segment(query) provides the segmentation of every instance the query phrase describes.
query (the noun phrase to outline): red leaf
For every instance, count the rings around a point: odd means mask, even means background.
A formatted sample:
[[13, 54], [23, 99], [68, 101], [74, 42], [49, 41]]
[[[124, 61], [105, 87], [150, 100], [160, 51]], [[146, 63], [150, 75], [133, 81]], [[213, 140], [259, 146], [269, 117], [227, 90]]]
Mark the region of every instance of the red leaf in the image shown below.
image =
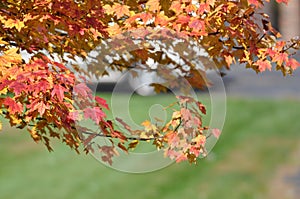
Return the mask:
[[89, 118], [95, 121], [97, 124], [106, 116], [104, 112], [98, 107], [94, 107], [92, 108], [88, 108], [84, 109], [84, 116], [86, 119], [90, 119]]
[[78, 95], [78, 97], [85, 98], [90, 98], [91, 96], [91, 92], [90, 94], [91, 90], [85, 85], [87, 84], [82, 83], [78, 83], [80, 84], [75, 85], [73, 91], [75, 95]]
[[23, 107], [21, 103], [19, 102], [17, 102], [11, 98], [9, 98], [9, 97], [5, 99], [3, 103], [4, 105], [8, 106], [8, 110], [9, 110], [11, 114], [20, 113], [24, 112], [23, 111]]
[[95, 99], [98, 104], [102, 107], [107, 109], [108, 111], [109, 109], [109, 107], [107, 103], [106, 104], [106, 100], [97, 96], [95, 96]]
[[62, 102], [64, 97], [64, 92], [68, 91], [67, 90], [66, 88], [60, 85], [54, 85], [54, 87], [51, 93], [52, 98], [55, 94], [56, 95], [59, 101]]

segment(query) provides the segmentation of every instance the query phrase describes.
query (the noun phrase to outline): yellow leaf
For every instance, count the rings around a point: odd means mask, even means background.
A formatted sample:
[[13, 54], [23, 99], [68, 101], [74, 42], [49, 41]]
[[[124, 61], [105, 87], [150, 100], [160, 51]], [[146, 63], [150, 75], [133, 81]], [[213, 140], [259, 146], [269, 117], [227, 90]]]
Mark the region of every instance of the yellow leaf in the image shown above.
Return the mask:
[[2, 122], [0, 120], [0, 132], [2, 129]]
[[20, 54], [16, 51], [18, 51], [18, 48], [11, 48], [11, 49], [4, 51], [4, 55], [0, 56], [0, 64], [1, 66], [10, 67], [12, 64], [16, 64], [22, 62], [22, 58]]
[[13, 20], [15, 19], [8, 19], [8, 20], [4, 22], [4, 27], [7, 28], [16, 28], [20, 33], [20, 31], [24, 26], [25, 28], [25, 26], [24, 22], [17, 19]]
[[8, 91], [9, 90], [5, 87], [4, 89], [0, 90], [0, 95], [6, 95]]
[[36, 130], [36, 126], [35, 125], [32, 129], [28, 129], [30, 133], [32, 138], [33, 138], [33, 140], [37, 142], [38, 141], [42, 138], [41, 137]]
[[10, 115], [10, 122], [11, 126], [13, 126], [21, 123], [23, 121], [20, 119], [16, 118], [16, 116], [14, 115]]

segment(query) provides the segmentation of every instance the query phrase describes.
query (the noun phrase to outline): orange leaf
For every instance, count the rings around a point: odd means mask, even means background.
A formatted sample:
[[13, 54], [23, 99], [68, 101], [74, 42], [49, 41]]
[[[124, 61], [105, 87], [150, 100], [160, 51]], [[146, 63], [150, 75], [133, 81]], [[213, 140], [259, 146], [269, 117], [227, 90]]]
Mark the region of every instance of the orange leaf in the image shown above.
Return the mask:
[[179, 14], [182, 10], [182, 3], [181, 3], [178, 1], [173, 1], [171, 6], [170, 9], [171, 10], [172, 10], [177, 14]]
[[150, 0], [146, 3], [146, 7], [150, 8], [149, 9], [149, 11], [155, 12], [156, 11], [158, 12], [161, 8], [160, 4], [160, 0]]
[[124, 16], [125, 15], [130, 16], [130, 11], [128, 6], [126, 5], [122, 5], [118, 3], [115, 3], [112, 7], [112, 11], [114, 11], [115, 15], [116, 13], [117, 19], [118, 19]]
[[274, 56], [272, 60], [273, 62], [277, 62], [277, 64], [281, 66], [283, 63], [284, 62], [288, 61], [288, 54], [284, 52], [285, 53], [278, 53]]
[[260, 72], [262, 72], [266, 70], [267, 69], [271, 71], [272, 66], [271, 65], [270, 61], [266, 60], [262, 61], [263, 60], [258, 60], [256, 64], [258, 65], [258, 68]]
[[288, 60], [286, 64], [286, 65], [292, 69], [292, 70], [296, 70], [300, 65], [300, 63], [296, 60], [292, 58]]

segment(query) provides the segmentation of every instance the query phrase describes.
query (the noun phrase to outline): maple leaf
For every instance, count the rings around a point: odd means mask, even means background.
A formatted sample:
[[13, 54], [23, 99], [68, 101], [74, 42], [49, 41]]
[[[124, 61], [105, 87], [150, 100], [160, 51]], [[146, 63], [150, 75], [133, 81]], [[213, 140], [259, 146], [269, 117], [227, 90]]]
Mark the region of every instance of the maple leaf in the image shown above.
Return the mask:
[[105, 99], [102, 98], [98, 96], [95, 96], [95, 99], [98, 104], [102, 107], [108, 110], [109, 110], [109, 107]]
[[200, 30], [204, 29], [205, 25], [204, 21], [202, 20], [200, 20], [195, 18], [189, 22], [189, 27], [194, 29], [192, 30], [195, 31], [196, 31], [196, 32]]
[[66, 88], [60, 85], [54, 85], [53, 89], [51, 93], [52, 98], [55, 94], [56, 95], [60, 103], [61, 102], [62, 102], [64, 98], [64, 92], [68, 91], [67, 90]]
[[107, 27], [105, 30], [112, 36], [120, 34], [121, 32], [120, 26], [116, 23], [115, 23], [112, 25]]
[[78, 83], [80, 84], [75, 85], [73, 89], [73, 93], [78, 96], [82, 98], [90, 98], [91, 96], [90, 90], [91, 91], [86, 85], [87, 84], [82, 83]]
[[44, 114], [46, 109], [49, 109], [49, 105], [47, 105], [42, 101], [38, 102], [34, 107], [34, 109], [38, 111], [42, 117], [43, 113]]
[[9, 88], [13, 89], [13, 90], [18, 96], [22, 91], [26, 91], [28, 88], [28, 86], [22, 82], [15, 81], [13, 82], [9, 85]]
[[146, 2], [146, 7], [148, 7], [149, 11], [155, 12], [156, 11], [158, 12], [161, 8], [160, 4], [160, 0], [148, 0], [147, 4]]
[[5, 97], [3, 104], [9, 107], [8, 108], [8, 109], [11, 114], [20, 113], [24, 112], [23, 111], [23, 105], [19, 102], [17, 102], [13, 99], [9, 97], [7, 97], [6, 99]]
[[271, 63], [269, 63], [271, 62], [267, 60], [261, 61], [263, 60], [258, 60], [256, 63], [258, 66], [259, 71], [262, 72], [266, 70], [267, 69], [271, 71], [272, 67]]
[[204, 12], [209, 11], [210, 11], [210, 5], [207, 3], [201, 3], [199, 6], [198, 11], [197, 9], [197, 14], [202, 15]]
[[84, 112], [84, 115], [85, 119], [91, 119], [97, 123], [97, 124], [106, 116], [104, 112], [98, 107], [95, 107], [91, 108], [85, 108], [83, 112]]
[[296, 70], [300, 65], [300, 63], [295, 59], [292, 58], [288, 60], [286, 64], [286, 65], [292, 69], [292, 70]]
[[15, 19], [9, 19], [5, 21], [4, 26], [6, 28], [15, 28], [20, 32], [23, 27], [25, 27], [25, 26], [24, 22], [17, 19], [13, 20]]
[[3, 66], [7, 66], [9, 67], [13, 65], [13, 64], [17, 64], [21, 62], [22, 60], [22, 58], [20, 54], [18, 53], [19, 49], [17, 48], [11, 48], [9, 49], [5, 51], [4, 50], [4, 55], [0, 56], [0, 65]]
[[180, 14], [178, 13], [182, 12], [182, 6], [183, 6], [181, 2], [179, 1], [173, 1], [171, 5], [170, 10], [173, 10], [176, 14]]
[[130, 16], [130, 13], [129, 6], [125, 5], [122, 5], [118, 3], [116, 3], [111, 7], [113, 8], [111, 8], [114, 13], [116, 14], [117, 18], [118, 19], [119, 19], [125, 15]]
[[273, 62], [277, 62], [277, 63], [280, 67], [283, 63], [284, 62], [288, 61], [288, 54], [284, 52], [282, 53], [278, 53], [275, 55], [274, 56], [272, 59]]

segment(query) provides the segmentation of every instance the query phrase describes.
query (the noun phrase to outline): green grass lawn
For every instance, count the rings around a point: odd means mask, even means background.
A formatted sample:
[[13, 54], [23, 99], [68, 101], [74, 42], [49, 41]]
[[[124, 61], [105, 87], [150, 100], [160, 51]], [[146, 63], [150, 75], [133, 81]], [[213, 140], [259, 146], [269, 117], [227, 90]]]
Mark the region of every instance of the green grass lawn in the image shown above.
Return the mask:
[[[198, 165], [190, 165], [186, 163], [174, 164], [164, 169], [155, 172], [144, 174], [128, 174], [119, 172], [106, 167], [88, 155], [78, 155], [62, 144], [56, 142], [54, 153], [48, 153], [43, 145], [34, 143], [25, 131], [18, 131], [4, 126], [4, 130], [0, 134], [0, 199], [30, 199], [34, 198], [53, 199], [81, 199], [100, 198], [107, 199], [134, 198], [151, 199], [155, 198], [164, 199], [179, 199], [183, 198], [196, 199], [206, 198], [211, 199], [239, 199], [268, 198], [267, 194], [270, 187], [270, 182], [279, 166], [287, 161], [292, 151], [296, 149], [300, 141], [300, 126], [299, 119], [300, 101], [243, 100], [239, 99], [228, 99], [226, 123], [219, 141], [207, 158], [199, 160]], [[155, 99], [136, 97], [131, 103], [134, 120], [139, 123], [148, 113], [143, 112], [143, 107], [147, 107]], [[173, 99], [166, 94], [159, 99], [159, 103], [170, 103]]]

